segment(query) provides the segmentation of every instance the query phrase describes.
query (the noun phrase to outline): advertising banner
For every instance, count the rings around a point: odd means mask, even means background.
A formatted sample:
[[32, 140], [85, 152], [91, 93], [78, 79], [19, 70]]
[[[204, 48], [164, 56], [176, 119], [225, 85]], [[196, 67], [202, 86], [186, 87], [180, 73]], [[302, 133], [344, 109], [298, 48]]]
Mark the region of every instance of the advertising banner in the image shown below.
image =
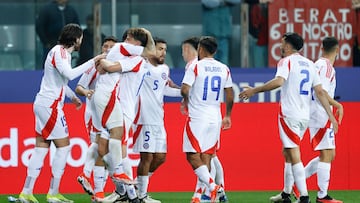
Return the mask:
[[300, 1], [290, 0], [283, 0], [281, 1], [275, 1], [269, 4], [269, 54], [268, 59], [270, 67], [276, 67], [277, 62], [281, 58], [280, 49], [282, 35], [287, 32], [295, 32], [301, 35], [305, 41], [302, 53], [305, 57], [315, 61], [321, 56], [321, 42], [324, 37], [331, 36], [335, 37], [339, 40], [340, 50], [335, 66], [348, 67], [352, 67], [352, 49], [354, 40], [353, 35], [356, 31], [356, 27], [354, 27], [354, 9], [352, 9], [352, 2], [348, 0], [337, 1], [321, 0], [304, 0]]
[[[236, 103], [232, 115], [232, 128], [221, 133], [221, 147], [218, 153], [219, 159], [222, 163], [225, 173], [225, 183], [227, 191], [260, 190], [281, 190], [283, 186], [283, 174], [284, 162], [277, 124], [278, 103]], [[4, 184], [0, 184], [0, 194], [18, 194], [23, 187], [30, 156], [33, 152], [35, 142], [34, 117], [31, 103], [21, 104], [0, 104], [0, 179]], [[193, 191], [196, 183], [196, 177], [182, 150], [183, 131], [186, 117], [180, 113], [180, 103], [167, 103], [164, 105], [165, 111], [165, 126], [167, 131], [168, 149], [166, 161], [155, 173], [150, 179], [149, 192], [160, 191]], [[331, 175], [330, 190], [360, 190], [360, 177], [358, 173], [360, 169], [359, 155], [360, 151], [360, 139], [357, 128], [360, 111], [359, 103], [344, 102], [344, 108], [346, 113], [338, 134], [336, 134], [336, 157], [332, 165]], [[79, 193], [83, 191], [76, 178], [82, 171], [89, 142], [89, 138], [82, 123], [84, 106], [79, 112], [72, 104], [66, 104], [64, 108], [69, 129], [71, 149], [59, 192], [68, 193]], [[51, 175], [51, 166], [56, 148], [52, 147], [44, 162], [44, 166], [36, 183], [34, 193], [48, 193]], [[318, 154], [311, 149], [309, 142], [309, 136], [306, 134], [301, 146], [302, 158], [304, 165]], [[139, 156], [132, 151], [132, 141], [129, 145], [129, 155], [135, 174]], [[316, 190], [316, 175], [308, 180], [308, 185], [311, 190]], [[111, 192], [114, 188], [108, 179], [106, 191]]]

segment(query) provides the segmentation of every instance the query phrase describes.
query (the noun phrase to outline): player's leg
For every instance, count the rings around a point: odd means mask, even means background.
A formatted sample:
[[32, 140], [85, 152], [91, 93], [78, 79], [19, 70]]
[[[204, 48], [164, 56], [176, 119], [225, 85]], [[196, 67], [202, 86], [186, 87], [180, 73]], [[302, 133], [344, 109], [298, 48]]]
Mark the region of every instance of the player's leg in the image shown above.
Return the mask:
[[56, 150], [53, 162], [52, 163], [52, 178], [50, 183], [50, 187], [47, 196], [47, 201], [50, 202], [60, 202], [58, 201], [67, 202], [74, 202], [71, 200], [69, 200], [60, 194], [59, 191], [60, 182], [63, 175], [66, 164], [66, 162], [68, 155], [70, 151], [70, 142], [68, 137], [64, 137], [66, 138], [54, 139], [53, 141], [56, 147]]
[[328, 128], [322, 128], [318, 129], [314, 128], [310, 128], [310, 133], [313, 137], [312, 142], [314, 150], [319, 150], [320, 152], [319, 160], [317, 166], [317, 178], [318, 186], [319, 190], [317, 196], [317, 202], [326, 202], [341, 203], [342, 201], [334, 199], [328, 195], [328, 190], [330, 179], [331, 162], [332, 162], [335, 156], [335, 136], [332, 129]]
[[22, 191], [19, 196], [19, 199], [24, 202], [29, 201], [31, 201], [35, 203], [39, 201], [33, 196], [33, 191], [35, 183], [43, 165], [44, 159], [47, 154], [49, 150], [50, 145], [50, 141], [48, 141], [44, 140], [41, 136], [37, 136], [36, 139], [36, 145], [33, 153], [29, 161], [29, 164], [27, 170], [27, 175]]

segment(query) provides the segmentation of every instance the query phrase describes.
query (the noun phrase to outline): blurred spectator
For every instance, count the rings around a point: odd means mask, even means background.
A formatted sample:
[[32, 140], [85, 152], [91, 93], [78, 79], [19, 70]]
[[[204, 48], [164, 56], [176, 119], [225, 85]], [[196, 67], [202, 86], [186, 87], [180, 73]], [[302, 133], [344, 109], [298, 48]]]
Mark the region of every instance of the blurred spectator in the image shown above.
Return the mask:
[[[94, 56], [94, 16], [91, 14], [86, 17], [86, 27], [83, 32], [83, 40], [80, 49], [79, 54], [79, 58], [77, 62], [77, 65], [79, 65], [85, 62]], [[101, 34], [101, 43], [103, 44], [105, 37], [105, 36], [102, 32]]]
[[78, 15], [76, 11], [72, 6], [68, 5], [68, 0], [52, 0], [46, 4], [43, 8], [41, 8], [39, 13], [36, 19], [36, 31], [43, 45], [42, 68], [48, 52], [53, 47], [57, 44], [58, 38], [63, 27], [67, 24], [72, 23], [79, 24], [79, 20]]
[[250, 35], [249, 44], [249, 61], [250, 67], [258, 68], [261, 67], [268, 67], [268, 32], [269, 34], [268, 27], [268, 12], [267, 3], [274, 0], [243, 0], [249, 4], [249, 31]]
[[360, 67], [360, 29], [360, 0], [353, 0], [352, 3], [352, 5], [355, 10], [355, 29], [353, 30], [356, 30], [354, 39], [355, 41], [353, 49], [353, 66]]
[[202, 4], [202, 14], [203, 18], [202, 21], [203, 35], [215, 37], [217, 41], [218, 47], [217, 51], [214, 58], [229, 66], [229, 42], [231, 38], [232, 32], [232, 18], [231, 7], [241, 2], [241, 0], [201, 0]]

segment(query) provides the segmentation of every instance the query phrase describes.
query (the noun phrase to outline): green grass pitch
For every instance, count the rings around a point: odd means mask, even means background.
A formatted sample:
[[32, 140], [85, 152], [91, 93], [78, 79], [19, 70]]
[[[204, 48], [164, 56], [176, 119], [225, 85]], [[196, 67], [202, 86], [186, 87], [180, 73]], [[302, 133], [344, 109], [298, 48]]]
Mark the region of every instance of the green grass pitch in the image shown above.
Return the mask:
[[[268, 191], [264, 192], [260, 191], [248, 191], [244, 192], [243, 191], [239, 192], [228, 192], [226, 193], [229, 199], [229, 203], [269, 203], [269, 197], [278, 193], [278, 191]], [[193, 193], [191, 192], [164, 192], [160, 193], [149, 193], [155, 199], [161, 200], [162, 203], [189, 203]], [[329, 194], [335, 198], [341, 200], [345, 203], [360, 203], [360, 191], [330, 191]], [[70, 199], [74, 200], [75, 203], [90, 203], [91, 201], [90, 196], [85, 194], [64, 194], [64, 196]], [[46, 195], [42, 194], [35, 194], [36, 198], [38, 199], [40, 203], [46, 203]], [[0, 203], [6, 203], [9, 195], [1, 194], [0, 197]], [[311, 202], [315, 203], [316, 191], [310, 191]], [[16, 197], [18, 195], [12, 195]]]

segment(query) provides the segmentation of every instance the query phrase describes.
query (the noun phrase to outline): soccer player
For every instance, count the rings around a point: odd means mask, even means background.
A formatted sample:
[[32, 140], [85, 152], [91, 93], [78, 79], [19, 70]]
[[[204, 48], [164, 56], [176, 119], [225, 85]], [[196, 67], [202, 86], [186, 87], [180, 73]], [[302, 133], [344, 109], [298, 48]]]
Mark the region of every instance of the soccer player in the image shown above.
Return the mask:
[[321, 104], [324, 108], [333, 126], [334, 133], [337, 133], [338, 127], [338, 123], [333, 115], [326, 95], [322, 88], [320, 78], [316, 71], [314, 63], [308, 59], [300, 55], [299, 52], [303, 46], [303, 38], [296, 33], [289, 32], [284, 34], [281, 40], [281, 53], [284, 58], [278, 62], [275, 78], [267, 82], [263, 86], [245, 88], [239, 95], [239, 99], [247, 99], [257, 93], [262, 92], [269, 91], [276, 88], [281, 87], [280, 99], [279, 126], [279, 132], [283, 147], [283, 154], [285, 158], [284, 177], [284, 189], [281, 194], [283, 203], [291, 203], [290, 195], [294, 181], [300, 193], [300, 203], [306, 203], [310, 202], [308, 194], [303, 163], [301, 162], [299, 146], [309, 122], [310, 116], [310, 107], [312, 96], [311, 91], [312, 87]]
[[199, 38], [197, 37], [192, 37], [185, 39], [182, 43], [182, 53], [183, 59], [186, 63], [185, 70], [186, 71], [191, 64], [196, 63], [198, 60], [198, 56], [197, 49], [199, 41]]
[[160, 203], [161, 201], [153, 199], [147, 194], [147, 192], [150, 177], [160, 165], [164, 163], [166, 157], [167, 147], [166, 137], [167, 137], [166, 131], [164, 125], [164, 118], [163, 99], [164, 95], [171, 96], [176, 96], [180, 97], [180, 89], [176, 88], [170, 87], [169, 68], [165, 63], [164, 65], [167, 47], [166, 41], [155, 37], [155, 42], [156, 56], [148, 58], [148, 62], [146, 65], [148, 72], [144, 79], [143, 86], [140, 92], [140, 98], [137, 109], [138, 109], [134, 123], [136, 126], [133, 137], [135, 143], [133, 150], [140, 153], [140, 162], [138, 166], [137, 175], [139, 199], [140, 199], [142, 203]]
[[[133, 179], [132, 167], [129, 160], [127, 156], [127, 142], [130, 137], [132, 132], [131, 127], [135, 118], [136, 105], [146, 72], [148, 72], [144, 66], [145, 62], [144, 60], [141, 64], [135, 65], [134, 63], [133, 69], [127, 72], [123, 72], [123, 74], [121, 74], [121, 78], [119, 86], [119, 93], [120, 103], [123, 111], [124, 117], [124, 135], [122, 141], [122, 167], [126, 175], [131, 179]], [[136, 191], [134, 185], [130, 185], [121, 183], [117, 183], [115, 192], [105, 198], [104, 200], [112, 202], [117, 201], [124, 201], [128, 200], [131, 202], [137, 201], [137, 196]], [[147, 57], [150, 55], [155, 55], [155, 46], [152, 37], [151, 33], [147, 30], [143, 29], [147, 34], [147, 43], [146, 47], [149, 47], [149, 49], [143, 53], [143, 57]], [[121, 51], [121, 43], [117, 43], [114, 47], [109, 54], [107, 58], [112, 61], [116, 61]], [[123, 41], [127, 42], [134, 39], [130, 36], [139, 28], [131, 28], [125, 32], [123, 37]], [[119, 69], [120, 64], [116, 64]], [[118, 69], [113, 69], [113, 71], [118, 71]]]
[[[342, 203], [342, 201], [334, 199], [327, 194], [328, 190], [330, 175], [331, 163], [335, 156], [335, 136], [333, 128], [325, 111], [322, 107], [317, 97], [311, 102], [311, 113], [309, 125], [312, 148], [320, 153], [319, 157], [314, 158], [306, 165], [305, 170], [306, 176], [309, 177], [315, 173], [317, 173], [317, 181], [319, 190], [317, 196], [316, 202], [321, 203]], [[323, 52], [322, 57], [315, 62], [316, 69], [319, 74], [323, 89], [327, 92], [326, 96], [328, 97], [329, 103], [337, 109], [338, 118], [339, 124], [341, 124], [343, 113], [343, 106], [333, 99], [336, 86], [336, 81], [335, 70], [333, 65], [339, 52], [339, 44], [337, 39], [333, 37], [325, 37], [322, 42], [322, 50]]]
[[[85, 191], [86, 192], [91, 195], [94, 195], [94, 192], [91, 183], [90, 179], [97, 155], [98, 145], [96, 135], [100, 133], [100, 129], [96, 129], [93, 124], [94, 114], [95, 109], [93, 99], [92, 101], [92, 96], [94, 93], [96, 83], [99, 74], [94, 65], [82, 75], [76, 87], [75, 92], [79, 95], [86, 97], [86, 107], [84, 115], [84, 119], [86, 128], [89, 135], [91, 144], [88, 149], [83, 169], [83, 173], [78, 176], [77, 179], [82, 186]], [[116, 37], [110, 36], [105, 38], [102, 47], [102, 53], [107, 54], [117, 41]]]
[[[214, 59], [214, 55], [217, 49], [217, 43], [214, 37], [205, 36], [200, 38], [198, 49], [199, 61], [191, 65], [186, 71], [182, 82], [181, 93], [183, 97], [183, 113], [188, 114], [188, 118], [184, 129], [183, 150], [186, 154], [188, 160], [199, 180], [209, 188], [211, 192], [211, 202], [214, 202], [218, 196], [223, 196], [223, 188], [215, 183], [209, 172], [210, 168], [210, 161], [216, 150], [221, 128], [226, 129], [231, 128], [231, 114], [233, 103], [233, 97], [232, 80], [229, 68], [224, 64]], [[226, 113], [223, 119], [221, 114], [220, 107], [221, 97], [225, 91]], [[192, 200], [193, 203], [200, 203], [200, 196], [195, 196]]]
[[[122, 143], [124, 128], [124, 114], [120, 99], [133, 99], [132, 97], [122, 98], [122, 93], [119, 93], [119, 86], [125, 85], [126, 79], [123, 78], [124, 74], [128, 74], [139, 71], [145, 63], [144, 58], [140, 55], [147, 55], [152, 53], [154, 49], [154, 45], [152, 41], [151, 33], [145, 29], [141, 28], [131, 28], [127, 31], [127, 37], [124, 43], [116, 44], [110, 51], [106, 60], [100, 60], [99, 70], [106, 71], [106, 73], [100, 76], [94, 96], [97, 114], [102, 122], [102, 127], [109, 129], [110, 134], [110, 138], [101, 134], [99, 141], [99, 156], [95, 164], [96, 171], [94, 171], [95, 179], [95, 199], [102, 202], [104, 198], [103, 188], [101, 186], [103, 181], [104, 167], [101, 158], [107, 163], [110, 174], [115, 182], [123, 182], [127, 184], [133, 184], [134, 182], [124, 171], [122, 163]], [[127, 87], [136, 95], [142, 81], [131, 81], [135, 82]], [[135, 190], [133, 187], [132, 192], [128, 194], [131, 202], [137, 202]], [[103, 75], [107, 77], [101, 84], [100, 81]], [[117, 119], [111, 118], [113, 114]], [[127, 108], [131, 109], [131, 103]], [[112, 134], [113, 129], [117, 130]], [[120, 88], [120, 91], [124, 90]]]
[[64, 26], [59, 37], [58, 45], [54, 46], [49, 52], [46, 59], [44, 67], [44, 75], [41, 82], [40, 90], [37, 94], [34, 103], [36, 142], [34, 151], [30, 159], [27, 171], [27, 175], [24, 186], [18, 200], [22, 202], [29, 202], [38, 203], [38, 200], [32, 195], [35, 182], [40, 173], [44, 159], [49, 150], [50, 144], [54, 143], [56, 150], [52, 165], [52, 176], [49, 190], [46, 198], [48, 202], [74, 202], [67, 199], [59, 193], [59, 187], [62, 176], [64, 172], [67, 157], [70, 151], [68, 129], [63, 109], [65, 96], [71, 99], [74, 104], [80, 109], [81, 101], [67, 85], [69, 80], [72, 80], [79, 76], [91, 67], [100, 59], [105, 56], [100, 55], [75, 68], [71, 68], [71, 52], [79, 50], [82, 39], [82, 30], [78, 24], [68, 24]]
[[[199, 37], [192, 37], [185, 39], [182, 43], [182, 54], [183, 58], [186, 63], [185, 70], [186, 71], [190, 66], [198, 61], [198, 56], [197, 49], [199, 41]], [[215, 153], [213, 157], [211, 160], [211, 168], [210, 172], [215, 181], [216, 184], [224, 186], [224, 179], [223, 168], [221, 163]], [[199, 195], [200, 197], [201, 195], [201, 200], [210, 200], [210, 191], [205, 189], [205, 186], [198, 178], [194, 194], [192, 198], [195, 202]], [[227, 201], [227, 197], [225, 195], [221, 197], [220, 202], [225, 202]], [[205, 190], [206, 194], [203, 194], [204, 192]]]

